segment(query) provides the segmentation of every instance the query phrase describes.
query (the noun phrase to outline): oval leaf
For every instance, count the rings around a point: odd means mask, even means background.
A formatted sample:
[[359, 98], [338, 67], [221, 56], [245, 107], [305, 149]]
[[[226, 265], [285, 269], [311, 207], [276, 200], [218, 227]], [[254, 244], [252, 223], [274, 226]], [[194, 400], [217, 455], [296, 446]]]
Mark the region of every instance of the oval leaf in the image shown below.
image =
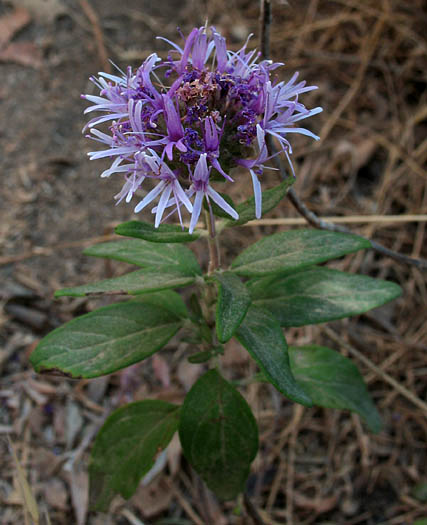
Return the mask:
[[182, 325], [181, 320], [169, 311], [152, 304], [147, 304], [134, 300], [101, 308], [75, 319], [56, 329], [42, 339], [31, 355], [30, 360], [36, 372], [41, 372], [64, 375], [74, 378], [89, 378], [109, 374], [147, 358], [166, 344]]
[[196, 231], [191, 234], [189, 233], [187, 228], [181, 228], [180, 226], [165, 224], [161, 224], [157, 229], [152, 224], [139, 221], [129, 221], [118, 225], [115, 229], [115, 233], [125, 236], [138, 238], [157, 243], [172, 243], [191, 242], [196, 240], [199, 238], [200, 234]]
[[254, 303], [268, 309], [280, 323], [284, 327], [293, 327], [325, 322], [363, 313], [391, 301], [401, 294], [401, 289], [397, 284], [361, 275], [356, 275], [320, 267], [315, 267], [288, 275], [265, 278], [251, 282], [249, 286]]
[[216, 329], [218, 338], [220, 342], [224, 343], [230, 339], [243, 320], [249, 307], [251, 300], [249, 292], [246, 287], [236, 275], [230, 272], [216, 273], [215, 278], [219, 284], [219, 291], [216, 312]]
[[290, 347], [289, 351], [292, 370], [297, 380], [310, 395], [314, 404], [323, 407], [349, 410], [358, 413], [365, 421], [372, 432], [378, 432], [382, 429], [380, 417], [370, 397], [363, 379], [356, 366], [347, 358], [328, 348], [313, 345], [298, 347]]
[[112, 413], [105, 422], [98, 434], [92, 451], [89, 469], [90, 483], [90, 500], [92, 510], [108, 511], [109, 504], [116, 494], [120, 494], [127, 499], [133, 495], [143, 475], [147, 473], [153, 465], [157, 454], [168, 445], [178, 427], [179, 419], [179, 407], [175, 405], [159, 400], [148, 400], [131, 403], [120, 408]]
[[210, 370], [197, 381], [186, 396], [182, 409], [179, 430], [180, 439], [185, 456], [215, 494], [222, 499], [231, 499], [235, 497], [242, 491], [250, 469], [250, 465], [258, 450], [258, 433], [257, 424], [248, 404], [238, 391], [224, 379], [220, 375], [216, 370]]
[[248, 311], [244, 320], [236, 332], [236, 337], [239, 341], [248, 351], [256, 362], [267, 379], [271, 383], [283, 394], [296, 402], [306, 406], [311, 406], [312, 402], [309, 396], [304, 390], [296, 381], [291, 371], [286, 341], [279, 324], [268, 311], [259, 307], [251, 306]]
[[[266, 190], [262, 192], [262, 215], [264, 215], [276, 207], [277, 205], [287, 193], [289, 189], [294, 182], [294, 177], [289, 177], [276, 187]], [[225, 224], [225, 227], [231, 227], [244, 224], [249, 221], [256, 219], [255, 210], [255, 198], [251, 197], [246, 201], [238, 205], [235, 209], [239, 215], [239, 219], [235, 220], [228, 219]]]
[[248, 276], [259, 276], [283, 273], [302, 268], [366, 248], [370, 247], [369, 241], [355, 235], [318, 230], [307, 229], [282, 232], [263, 238], [247, 248], [232, 262], [232, 270], [241, 275]]
[[142, 295], [138, 297], [138, 301], [148, 304], [152, 304], [160, 307], [170, 311], [175, 315], [181, 318], [188, 318], [189, 314], [186, 306], [184, 301], [181, 296], [176, 292], [172, 290], [163, 290], [163, 291], [152, 293]]
[[108, 279], [93, 283], [70, 288], [64, 288], [55, 292], [55, 297], [69, 296], [80, 297], [91, 294], [101, 294], [105, 293], [116, 294], [139, 294], [148, 293], [161, 290], [186, 286], [194, 282], [195, 277], [178, 270], [171, 269], [159, 271], [155, 269], [150, 268], [128, 273], [119, 277]]
[[196, 258], [192, 251], [184, 245], [176, 244], [154, 244], [147, 241], [136, 239], [129, 239], [98, 244], [85, 249], [83, 253], [90, 256], [100, 257], [117, 260], [143, 267], [168, 268], [180, 269], [189, 274], [201, 274], [201, 270]]

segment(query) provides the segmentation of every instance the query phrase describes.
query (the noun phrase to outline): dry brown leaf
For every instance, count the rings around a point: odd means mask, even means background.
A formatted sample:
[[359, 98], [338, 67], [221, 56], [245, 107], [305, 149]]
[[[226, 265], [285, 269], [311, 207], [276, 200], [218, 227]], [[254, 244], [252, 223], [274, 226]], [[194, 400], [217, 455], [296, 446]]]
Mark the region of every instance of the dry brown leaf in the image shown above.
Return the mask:
[[57, 478], [53, 478], [47, 482], [44, 486], [44, 498], [47, 503], [51, 506], [57, 509], [65, 511], [69, 508], [67, 503], [68, 497], [66, 487], [63, 481]]
[[36, 69], [40, 67], [42, 63], [42, 57], [39, 49], [33, 42], [15, 42], [6, 46], [4, 49], [0, 50], [0, 62], [13, 62], [25, 66], [30, 66], [36, 68]]
[[132, 504], [140, 511], [144, 518], [148, 519], [169, 508], [173, 495], [169, 485], [163, 477], [157, 477], [150, 485], [143, 487], [145, 486], [140, 485], [131, 500]]
[[87, 471], [73, 464], [68, 470], [66, 465], [64, 468], [64, 475], [68, 482], [70, 488], [72, 504], [76, 519], [77, 525], [84, 525], [86, 522], [86, 518], [88, 510], [88, 500], [89, 480]]
[[33, 463], [37, 470], [40, 474], [40, 479], [48, 479], [52, 477], [55, 471], [59, 470], [59, 466], [63, 460], [62, 457], [55, 454], [51, 451], [45, 448], [38, 448], [35, 450]]
[[191, 364], [186, 360], [182, 360], [178, 366], [177, 372], [177, 376], [180, 382], [184, 387], [187, 392], [193, 384], [201, 374], [203, 369], [204, 368], [202, 364]]
[[13, 37], [16, 33], [27, 25], [31, 20], [30, 14], [27, 9], [22, 7], [18, 7], [13, 11], [5, 15], [0, 18], [0, 47], [5, 46]]
[[42, 22], [46, 22], [50, 23], [59, 15], [68, 13], [68, 9], [66, 5], [60, 0], [12, 0], [12, 3], [18, 6], [22, 6], [28, 10], [33, 17], [33, 18]]
[[155, 354], [152, 359], [152, 365], [154, 373], [156, 378], [161, 382], [162, 386], [166, 388], [170, 386], [170, 368], [168, 362], [164, 358], [157, 354]]
[[172, 439], [167, 448], [167, 459], [169, 470], [172, 476], [176, 474], [180, 467], [180, 463], [182, 452], [181, 446], [178, 433], [175, 433]]
[[81, 414], [81, 410], [79, 405], [71, 401], [68, 401], [65, 408], [66, 438], [66, 448], [71, 449], [75, 440], [83, 425], [84, 420]]
[[243, 364], [249, 361], [249, 354], [235, 339], [231, 339], [227, 344], [222, 361], [225, 366], [236, 364]]

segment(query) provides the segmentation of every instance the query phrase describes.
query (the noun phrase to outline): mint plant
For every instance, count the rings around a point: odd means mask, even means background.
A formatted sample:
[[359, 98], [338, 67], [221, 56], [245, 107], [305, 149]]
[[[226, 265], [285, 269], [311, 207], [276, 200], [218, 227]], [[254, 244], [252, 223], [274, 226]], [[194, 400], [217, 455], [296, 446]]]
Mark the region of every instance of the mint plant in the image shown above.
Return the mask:
[[[83, 252], [87, 255], [128, 262], [140, 268], [122, 276], [57, 291], [55, 297], [118, 294], [118, 301], [72, 320], [43, 338], [30, 357], [36, 372], [61, 374], [71, 378], [93, 378], [117, 371], [152, 356], [177, 334], [193, 340], [195, 349], [187, 358], [192, 363], [206, 363], [206, 370], [189, 391], [182, 406], [158, 400], [143, 400], [120, 407], [108, 417], [95, 440], [90, 463], [91, 508], [106, 511], [115, 493], [129, 499], [142, 477], [151, 469], [158, 454], [178, 431], [185, 457], [213, 491], [222, 499], [234, 499], [243, 489], [258, 448], [257, 422], [239, 389], [225, 378], [220, 363], [228, 341], [235, 337], [257, 364], [260, 371], [253, 380], [268, 382], [290, 400], [308, 407], [314, 405], [357, 412], [372, 432], [378, 432], [382, 424], [356, 365], [335, 350], [315, 345], [288, 347], [283, 329], [331, 321], [366, 312], [396, 298], [402, 292], [397, 284], [327, 268], [324, 262], [371, 247], [370, 241], [355, 235], [307, 229], [279, 232], [256, 241], [229, 263], [221, 262], [220, 237], [224, 229], [239, 226], [272, 210], [284, 198], [294, 179], [290, 156], [293, 150], [287, 136], [296, 132], [318, 139], [311, 131], [297, 126], [299, 121], [320, 112], [322, 108], [306, 109], [298, 97], [315, 88], [297, 80], [297, 74], [287, 83], [271, 80], [272, 72], [281, 64], [259, 59], [255, 51], [227, 51], [224, 38], [213, 28], [209, 37], [204, 27], [191, 31], [182, 48], [168, 40], [173, 49], [165, 61], [152, 54], [135, 72], [130, 68], [119, 76], [102, 73], [94, 82], [101, 96], [84, 95], [93, 105], [86, 110], [104, 113], [89, 122], [90, 136], [108, 148], [89, 154], [91, 159], [110, 157], [113, 163], [101, 176], [124, 176], [124, 185], [116, 200], [130, 202], [151, 178], [154, 184], [136, 205], [135, 213], [153, 203], [154, 224], [132, 220], [118, 226], [115, 233], [128, 239], [94, 245]], [[235, 166], [245, 170], [255, 196], [237, 205], [217, 187], [234, 183], [230, 173]], [[281, 153], [290, 163], [292, 175], [275, 187], [261, 191], [262, 175], [271, 160]], [[185, 242], [208, 242], [209, 268], [202, 268]], [[176, 212], [180, 225], [164, 224], [165, 219]], [[276, 141], [279, 151], [273, 151], [267, 136]], [[108, 122], [108, 134], [96, 129]], [[202, 215], [206, 227], [197, 226]], [[186, 300], [174, 290], [183, 289]], [[189, 228], [183, 225], [188, 212]]]

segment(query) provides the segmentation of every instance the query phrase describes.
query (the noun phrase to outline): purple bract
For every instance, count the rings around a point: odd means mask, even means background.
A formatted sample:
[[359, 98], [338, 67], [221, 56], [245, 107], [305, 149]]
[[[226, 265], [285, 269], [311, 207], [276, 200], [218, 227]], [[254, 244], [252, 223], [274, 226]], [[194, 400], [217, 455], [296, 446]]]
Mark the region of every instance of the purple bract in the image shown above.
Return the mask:
[[[103, 178], [119, 172], [125, 179], [123, 188], [114, 198], [119, 202], [125, 199], [128, 203], [146, 178], [156, 179], [156, 184], [134, 208], [137, 213], [158, 198], [157, 204], [152, 210], [155, 215], [155, 227], [159, 225], [167, 208], [171, 209], [167, 216], [176, 211], [182, 224], [182, 205], [191, 214], [190, 233], [194, 230], [200, 215], [203, 199], [212, 200], [235, 220], [239, 215], [211, 185], [220, 178], [233, 182], [229, 172], [236, 166], [244, 166], [250, 174], [254, 191], [256, 216], [260, 218], [262, 210], [260, 177], [267, 161], [273, 156], [268, 151], [266, 136], [273, 136], [289, 161], [292, 148], [286, 137], [288, 133], [299, 133], [318, 139], [311, 131], [294, 124], [323, 110], [319, 107], [309, 110], [297, 100], [299, 95], [317, 88], [298, 81], [296, 73], [289, 82], [271, 82], [270, 72], [282, 64], [265, 60], [258, 62], [259, 54], [254, 51], [246, 51], [247, 43], [237, 52], [227, 50], [224, 38], [212, 27], [210, 38], [203, 27], [193, 29], [182, 48], [166, 39], [172, 48], [167, 60], [162, 60], [155, 54], [150, 55], [135, 72], [130, 67], [121, 77], [101, 72], [98, 78], [90, 78], [100, 90], [100, 96], [81, 95], [93, 104], [85, 112], [101, 111], [104, 115], [93, 118], [87, 125], [91, 133], [89, 137], [106, 145], [108, 149], [89, 153], [90, 160], [109, 157], [113, 159], [111, 167], [102, 173]], [[109, 134], [99, 131], [96, 126], [109, 121]]]

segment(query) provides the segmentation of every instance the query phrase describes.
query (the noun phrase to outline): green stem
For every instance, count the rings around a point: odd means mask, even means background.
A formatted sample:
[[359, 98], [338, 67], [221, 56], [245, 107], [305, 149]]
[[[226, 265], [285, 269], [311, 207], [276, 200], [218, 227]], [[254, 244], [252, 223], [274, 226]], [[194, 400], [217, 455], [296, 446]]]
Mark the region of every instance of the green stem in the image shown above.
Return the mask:
[[208, 238], [207, 236], [209, 251], [209, 256], [208, 275], [211, 275], [216, 270], [220, 267], [220, 254], [218, 238], [216, 234], [215, 223], [215, 218], [212, 209], [211, 205], [208, 201], [209, 212], [205, 210], [205, 220], [208, 231]]

